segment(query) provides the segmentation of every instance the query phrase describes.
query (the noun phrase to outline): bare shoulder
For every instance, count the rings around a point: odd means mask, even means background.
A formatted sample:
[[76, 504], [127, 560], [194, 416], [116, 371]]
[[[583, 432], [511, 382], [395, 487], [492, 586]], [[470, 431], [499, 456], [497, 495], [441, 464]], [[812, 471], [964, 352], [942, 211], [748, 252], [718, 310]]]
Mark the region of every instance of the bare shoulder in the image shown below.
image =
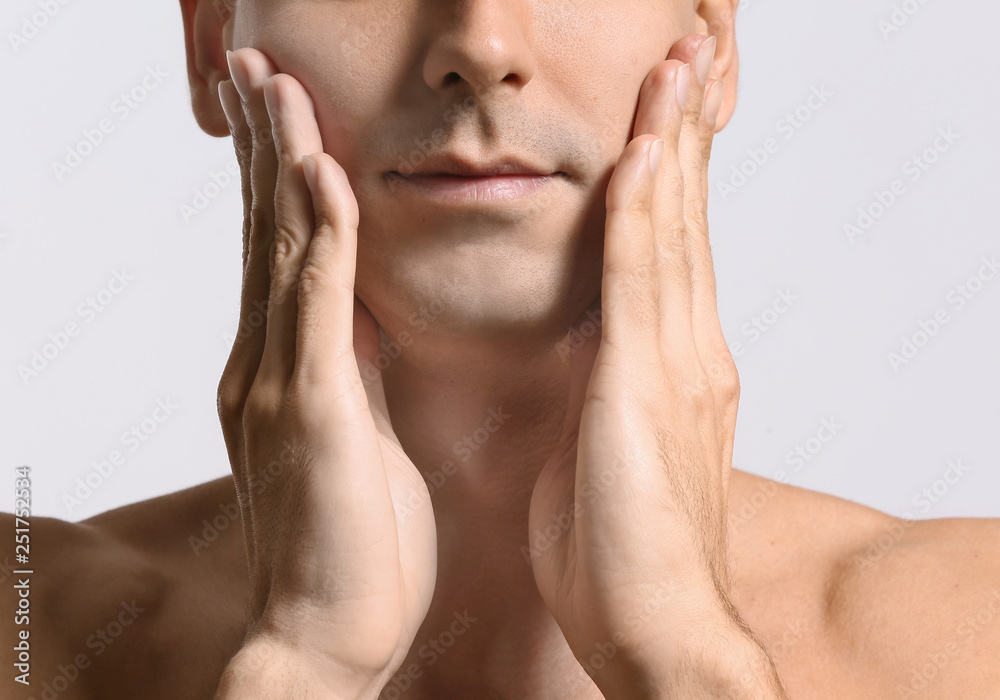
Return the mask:
[[[36, 697], [47, 685], [64, 700], [129, 697], [159, 697], [147, 692], [152, 678], [162, 678], [165, 669], [180, 662], [185, 653], [202, 665], [214, 659], [198, 658], [197, 636], [210, 637], [212, 627], [222, 628], [221, 640], [233, 640], [216, 651], [221, 663], [239, 646], [243, 591], [238, 582], [246, 577], [238, 515], [218, 533], [209, 546], [195, 554], [188, 537], [204, 538], [204, 521], [213, 522], [216, 503], [235, 499], [230, 480], [228, 494], [224, 479], [112, 510], [76, 524], [44, 516], [30, 518], [31, 566], [29, 602], [30, 626], [29, 646], [31, 691]], [[16, 590], [7, 583], [0, 587], [0, 604], [10, 611], [18, 604]], [[0, 513], [0, 528], [13, 531], [13, 515]], [[0, 659], [10, 669], [15, 660], [8, 644]], [[11, 567], [3, 568], [0, 577], [15, 577]], [[233, 547], [232, 529], [239, 548]], [[0, 627], [10, 628], [11, 620]]]
[[869, 533], [865, 541], [842, 556], [832, 583], [828, 617], [834, 633], [846, 643], [870, 654], [871, 664], [893, 682], [892, 690], [902, 696], [985, 698], [1000, 698], [1000, 519], [955, 518], [918, 521], [891, 518], [885, 526]]
[[1000, 530], [999, 519], [902, 520], [850, 501], [741, 473], [733, 481], [730, 528], [737, 568], [737, 603], [754, 629], [759, 629], [789, 685], [807, 697], [826, 697], [815, 693], [817, 686], [837, 688], [837, 697], [862, 698], [1000, 698]]

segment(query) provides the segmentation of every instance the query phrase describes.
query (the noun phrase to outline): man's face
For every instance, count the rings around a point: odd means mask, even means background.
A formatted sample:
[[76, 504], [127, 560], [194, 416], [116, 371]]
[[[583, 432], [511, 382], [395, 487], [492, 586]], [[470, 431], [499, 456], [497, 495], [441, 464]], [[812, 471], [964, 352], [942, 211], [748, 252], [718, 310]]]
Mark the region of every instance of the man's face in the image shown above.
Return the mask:
[[[630, 139], [640, 87], [651, 68], [663, 60], [674, 41], [696, 29], [691, 0], [392, 0], [237, 0], [232, 27], [232, 49], [251, 46], [267, 54], [279, 70], [295, 77], [312, 97], [324, 147], [347, 172], [361, 212], [356, 292], [391, 338], [403, 331], [440, 334], [553, 342], [600, 292], [605, 189], [619, 155]], [[508, 199], [445, 201], [414, 185], [421, 179], [392, 176], [443, 171], [430, 160], [449, 155], [478, 166], [510, 157], [553, 174], [528, 193]]]

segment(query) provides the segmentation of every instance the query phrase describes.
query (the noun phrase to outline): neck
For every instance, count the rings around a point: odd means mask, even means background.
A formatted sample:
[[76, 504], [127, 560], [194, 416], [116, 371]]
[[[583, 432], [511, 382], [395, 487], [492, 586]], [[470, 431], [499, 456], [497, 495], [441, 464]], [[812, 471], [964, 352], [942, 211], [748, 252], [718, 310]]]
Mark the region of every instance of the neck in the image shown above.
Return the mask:
[[[580, 669], [538, 593], [531, 568], [523, 552], [528, 544], [528, 513], [533, 486], [560, 433], [566, 409], [569, 365], [557, 342], [526, 343], [522, 334], [516, 343], [457, 341], [454, 336], [438, 344], [431, 337], [410, 344], [383, 373], [387, 402], [394, 430], [407, 454], [426, 478], [431, 494], [438, 532], [438, 578], [433, 604], [411, 652], [428, 676], [420, 683], [425, 688], [461, 686], [466, 675], [471, 693], [475, 682], [491, 676], [491, 667], [504, 679], [516, 668], [529, 688], [532, 676], [551, 678], [553, 663], [574, 675]], [[450, 630], [468, 626], [443, 659], [432, 643], [420, 653], [421, 646], [442, 634], [450, 642]], [[584, 674], [579, 681], [584, 686], [590, 683]], [[479, 690], [475, 697], [490, 697]]]

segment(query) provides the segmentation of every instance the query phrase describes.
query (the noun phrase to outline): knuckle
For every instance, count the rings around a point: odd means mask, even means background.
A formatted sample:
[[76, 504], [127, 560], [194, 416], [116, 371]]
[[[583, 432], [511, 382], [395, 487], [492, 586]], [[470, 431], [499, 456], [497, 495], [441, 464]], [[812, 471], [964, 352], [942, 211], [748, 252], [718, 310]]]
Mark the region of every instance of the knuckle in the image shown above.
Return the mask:
[[685, 111], [682, 116], [682, 131], [686, 128], [696, 134], [700, 134], [701, 105], [699, 104], [695, 110]]
[[686, 216], [691, 225], [697, 230], [704, 231], [708, 229], [708, 224], [707, 213], [703, 206], [695, 206], [690, 209]]
[[656, 275], [656, 264], [654, 260], [645, 259], [640, 261], [627, 272], [627, 279], [635, 290], [650, 290], [650, 285], [654, 283]]
[[241, 425], [246, 397], [246, 392], [239, 381], [235, 379], [231, 372], [227, 369], [223, 374], [217, 389], [217, 409], [221, 425], [224, 432], [230, 435], [236, 435]]
[[233, 138], [237, 160], [240, 166], [241, 170], [246, 170], [251, 166], [252, 162], [253, 146], [252, 139], [241, 138]]
[[281, 141], [275, 140], [275, 151], [279, 172], [286, 172], [294, 169], [302, 156], [296, 157], [293, 152], [282, 147]]
[[606, 207], [608, 216], [616, 216], [627, 228], [631, 229], [649, 225], [650, 201], [646, 198], [633, 195], [609, 198]]
[[[300, 274], [299, 286], [300, 294], [300, 299], [311, 298], [321, 291], [329, 287], [335, 281], [326, 260], [310, 257], [304, 265]], [[311, 256], [316, 252], [312, 251]]]
[[686, 260], [687, 256], [687, 248], [685, 240], [686, 234], [686, 228], [683, 223], [671, 221], [667, 223], [661, 231], [657, 238], [658, 244], [669, 259], [665, 262], [672, 264], [678, 264]]
[[714, 382], [717, 387], [721, 398], [727, 403], [731, 403], [738, 402], [740, 394], [741, 386], [738, 370], [731, 356], [727, 356], [713, 363], [713, 372]]
[[262, 381], [258, 378], [250, 388], [245, 401], [242, 417], [244, 429], [259, 425], [274, 425], [281, 414], [283, 401], [283, 392], [278, 388]]
[[282, 224], [276, 224], [274, 231], [274, 265], [277, 270], [283, 270], [288, 266], [294, 263], [302, 248], [301, 237], [293, 228]]
[[220, 414], [228, 417], [242, 412], [244, 397], [243, 392], [238, 389], [236, 383], [225, 374], [224, 374], [218, 385], [217, 392], [217, 403]]

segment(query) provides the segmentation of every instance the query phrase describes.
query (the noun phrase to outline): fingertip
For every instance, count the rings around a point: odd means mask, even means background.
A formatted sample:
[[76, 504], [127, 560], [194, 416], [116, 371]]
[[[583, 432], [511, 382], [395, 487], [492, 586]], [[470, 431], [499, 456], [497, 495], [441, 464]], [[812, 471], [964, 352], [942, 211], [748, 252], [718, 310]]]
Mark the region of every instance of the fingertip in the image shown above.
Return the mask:
[[276, 125], [277, 117], [279, 113], [279, 101], [274, 80], [270, 76], [263, 78], [262, 85], [262, 90], [266, 109], [272, 126]]
[[714, 127], [716, 123], [723, 99], [725, 90], [724, 89], [724, 81], [720, 79], [715, 81], [707, 88], [704, 108], [706, 121], [710, 126]]
[[314, 197], [318, 191], [318, 163], [310, 155], [303, 155], [301, 161], [302, 161], [303, 173], [308, 186]]
[[277, 73], [270, 76], [268, 80], [273, 84], [271, 88], [275, 96], [280, 95], [280, 99], [283, 104], [288, 103], [297, 113], [302, 109], [307, 109], [310, 114], [315, 117], [315, 107], [310, 95], [296, 78], [288, 74]]
[[279, 72], [273, 61], [268, 56], [258, 49], [251, 47], [242, 47], [232, 52], [247, 73], [258, 72], [263, 75], [268, 76], [273, 75]]
[[238, 122], [238, 118], [242, 112], [242, 103], [239, 93], [234, 84], [233, 80], [228, 80], [220, 81], [218, 85], [218, 94], [223, 111], [230, 129], [231, 135], [235, 132]]
[[[346, 172], [334, 157], [324, 151], [319, 151], [303, 157], [303, 171], [313, 195], [314, 207], [317, 212], [327, 212], [330, 216], [334, 212], [348, 227], [356, 229], [359, 224], [360, 213], [358, 204]], [[312, 175], [313, 179], [310, 183], [310, 174], [305, 170], [311, 166], [306, 165], [306, 157], [310, 160], [314, 169]]]
[[648, 159], [650, 178], [655, 177], [662, 159], [663, 151], [665, 140], [659, 137], [649, 145], [648, 152]]
[[635, 201], [648, 199], [652, 188], [653, 177], [648, 176], [651, 172], [655, 174], [650, 160], [654, 143], [660, 142], [660, 157], [662, 157], [662, 146], [665, 140], [653, 134], [643, 134], [634, 138], [623, 151], [613, 172], [606, 192], [606, 206], [608, 210], [631, 207]]

